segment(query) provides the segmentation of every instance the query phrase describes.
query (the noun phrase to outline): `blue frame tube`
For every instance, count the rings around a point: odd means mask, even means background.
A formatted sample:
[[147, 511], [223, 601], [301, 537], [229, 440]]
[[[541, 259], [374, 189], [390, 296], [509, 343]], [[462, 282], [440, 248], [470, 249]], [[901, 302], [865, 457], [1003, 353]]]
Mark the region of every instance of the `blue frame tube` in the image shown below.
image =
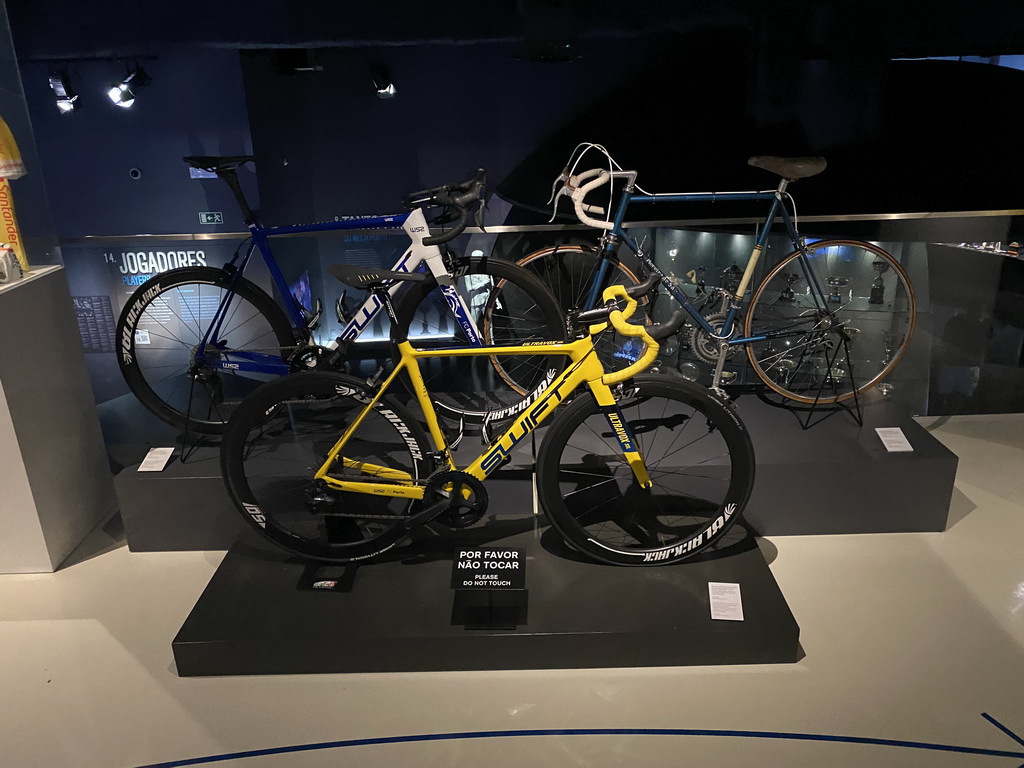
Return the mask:
[[[791, 218], [782, 203], [777, 190], [744, 192], [658, 194], [654, 195], [634, 194], [627, 188], [622, 191], [610, 232], [614, 239], [606, 243], [605, 248], [610, 255], [617, 245], [616, 239], [621, 239], [649, 270], [662, 277], [662, 285], [704, 331], [715, 336], [719, 335], [693, 306], [687, 297], [671, 281], [665, 281], [666, 276], [650, 257], [641, 254], [639, 246], [634, 239], [629, 237], [622, 226], [629, 203], [688, 202], [703, 202], [771, 200], [771, 205], [755, 241], [756, 247], [763, 249], [766, 245], [773, 226], [780, 213], [791, 240], [796, 244], [798, 236]], [[588, 309], [596, 305], [598, 291], [608, 269], [608, 260], [604, 259], [587, 301]], [[721, 334], [726, 337], [731, 334], [737, 313], [742, 306], [742, 301], [734, 301], [730, 304]], [[768, 335], [729, 340], [729, 344], [734, 345], [764, 340]], [[812, 273], [807, 284], [813, 285], [818, 297], [823, 296], [821, 289]], [[805, 275], [810, 272], [802, 254], [800, 259]]]
[[[249, 225], [251, 242], [246, 254], [227, 287], [228, 298], [219, 307], [200, 344], [200, 350], [210, 343], [211, 334], [215, 339], [219, 334], [222, 322], [228, 315], [235, 287], [251, 257], [254, 250], [259, 249], [275, 286], [280, 294], [289, 320], [294, 328], [304, 328], [305, 319], [299, 307], [292, 298], [286, 281], [269, 248], [268, 237], [317, 232], [376, 228], [397, 229], [403, 225], [410, 214], [406, 213], [272, 227], [261, 227], [255, 222]], [[241, 365], [237, 370], [261, 373], [286, 374], [290, 369], [278, 356], [253, 352], [236, 352], [231, 354], [234, 362]], [[202, 358], [202, 351], [196, 356]]]

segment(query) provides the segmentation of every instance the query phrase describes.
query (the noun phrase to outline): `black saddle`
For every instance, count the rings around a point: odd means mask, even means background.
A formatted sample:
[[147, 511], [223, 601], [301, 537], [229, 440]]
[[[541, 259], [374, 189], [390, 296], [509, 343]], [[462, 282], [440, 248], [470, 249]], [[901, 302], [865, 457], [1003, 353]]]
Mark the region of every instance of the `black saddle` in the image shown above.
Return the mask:
[[428, 279], [427, 273], [413, 272], [400, 272], [371, 268], [357, 265], [335, 264], [328, 268], [329, 273], [344, 284], [357, 289], [369, 290], [382, 287], [392, 281], [422, 282]]
[[749, 165], [767, 170], [777, 174], [790, 181], [813, 176], [822, 172], [827, 166], [826, 160], [821, 157], [810, 157], [788, 158], [769, 156], [754, 156], [747, 161]]
[[182, 159], [191, 166], [203, 170], [216, 173], [223, 171], [236, 169], [247, 162], [256, 160], [253, 156], [187, 156]]

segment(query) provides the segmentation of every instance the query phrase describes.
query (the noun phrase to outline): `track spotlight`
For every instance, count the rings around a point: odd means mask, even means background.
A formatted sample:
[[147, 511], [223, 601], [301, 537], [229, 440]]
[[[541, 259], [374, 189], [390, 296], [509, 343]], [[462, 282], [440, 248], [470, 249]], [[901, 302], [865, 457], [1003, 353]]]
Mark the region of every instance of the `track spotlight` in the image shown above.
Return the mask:
[[384, 99], [393, 98], [396, 94], [396, 89], [392, 81], [388, 68], [382, 65], [376, 65], [371, 68], [371, 75], [377, 91], [378, 98]]
[[49, 84], [55, 95], [57, 108], [63, 115], [71, 112], [75, 109], [78, 96], [71, 87], [67, 73], [55, 73], [51, 72], [49, 76]]
[[137, 66], [128, 73], [122, 82], [113, 86], [107, 91], [107, 95], [114, 104], [123, 108], [130, 108], [135, 102], [135, 91], [151, 82], [151, 78], [146, 73], [142, 67]]

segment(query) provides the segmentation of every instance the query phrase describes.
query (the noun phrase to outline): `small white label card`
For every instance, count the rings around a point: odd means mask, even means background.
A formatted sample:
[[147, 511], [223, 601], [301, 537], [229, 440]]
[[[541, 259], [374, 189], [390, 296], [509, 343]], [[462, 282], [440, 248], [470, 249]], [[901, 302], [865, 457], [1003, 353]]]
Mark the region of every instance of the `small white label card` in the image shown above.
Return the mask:
[[880, 428], [874, 429], [888, 452], [912, 452], [914, 449], [904, 434], [901, 428], [897, 427]]
[[711, 618], [715, 620], [744, 621], [740, 587], [739, 583], [708, 582], [710, 602]]
[[174, 447], [159, 447], [150, 449], [137, 471], [142, 472], [158, 472], [163, 470], [174, 451]]

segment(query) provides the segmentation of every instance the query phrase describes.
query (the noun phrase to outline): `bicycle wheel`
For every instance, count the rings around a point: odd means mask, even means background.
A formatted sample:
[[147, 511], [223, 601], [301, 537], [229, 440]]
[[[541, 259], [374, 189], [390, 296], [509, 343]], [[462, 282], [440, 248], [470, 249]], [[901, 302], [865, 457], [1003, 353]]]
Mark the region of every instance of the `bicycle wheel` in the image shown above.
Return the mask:
[[[548, 287], [564, 311], [585, 309], [604, 258], [593, 246], [571, 244], [548, 247], [538, 250], [519, 260], [517, 264], [531, 271]], [[611, 371], [624, 368], [636, 361], [643, 352], [643, 345], [634, 339], [620, 336], [611, 327], [594, 340], [594, 346], [606, 370]], [[616, 258], [608, 260], [608, 269], [598, 288], [596, 301], [600, 302], [603, 289], [612, 285], [633, 286], [641, 281], [632, 270]], [[651, 324], [649, 300], [646, 296], [639, 300], [637, 309], [629, 321], [635, 324]]]
[[[310, 371], [281, 378], [256, 391], [237, 408], [226, 429], [221, 448], [221, 467], [230, 495], [237, 508], [257, 531], [280, 547], [303, 556], [328, 562], [346, 562], [370, 558], [398, 544], [405, 535], [404, 521], [417, 501], [389, 496], [336, 491], [313, 478], [334, 445], [364, 407], [369, 395], [365, 382], [345, 374]], [[417, 422], [391, 396], [386, 396], [368, 414], [329, 473], [334, 478], [410, 485], [429, 475], [430, 443]]]
[[674, 378], [648, 375], [636, 378], [618, 404], [654, 484], [647, 490], [637, 484], [606, 413], [589, 394], [576, 398], [556, 419], [542, 443], [537, 462], [538, 496], [551, 523], [567, 542], [598, 561], [623, 565], [663, 565], [681, 561], [720, 541], [742, 513], [754, 483], [754, 453], [747, 431], [734, 412], [698, 385]]
[[291, 327], [282, 310], [259, 287], [239, 277], [218, 338], [214, 340], [216, 349], [207, 346], [204, 363], [195, 361], [195, 351], [227, 292], [231, 277], [220, 269], [198, 267], [173, 270], [153, 277], [136, 290], [126, 304], [117, 322], [116, 337], [119, 341], [118, 364], [131, 391], [152, 412], [170, 425], [205, 434], [220, 434], [233, 409], [248, 393], [274, 376], [230, 369], [230, 351], [260, 351], [284, 357], [284, 349], [295, 343]]
[[[532, 401], [532, 396], [564, 368], [567, 359], [560, 356], [526, 355], [497, 355], [493, 356], [439, 358], [421, 361], [421, 369], [440, 415], [452, 420], [501, 422], [512, 418]], [[566, 340], [565, 320], [553, 296], [536, 277], [513, 263], [492, 258], [472, 260], [468, 269], [455, 279], [456, 287], [465, 300], [484, 344], [498, 346], [522, 345], [534, 341]], [[408, 337], [416, 348], [437, 350], [472, 346], [434, 281], [429, 280], [412, 286], [401, 296], [396, 310], [398, 332]]]
[[[746, 351], [755, 372], [771, 389], [789, 399], [803, 403], [833, 403], [847, 400], [879, 383], [897, 364], [908, 347], [916, 322], [916, 299], [906, 272], [892, 256], [872, 243], [844, 240], [820, 241], [808, 246], [806, 261], [795, 250], [769, 271], [752, 296], [745, 323], [745, 335], [750, 338], [773, 332], [787, 332], [784, 336], [750, 344]], [[815, 280], [820, 292], [807, 281]]]

